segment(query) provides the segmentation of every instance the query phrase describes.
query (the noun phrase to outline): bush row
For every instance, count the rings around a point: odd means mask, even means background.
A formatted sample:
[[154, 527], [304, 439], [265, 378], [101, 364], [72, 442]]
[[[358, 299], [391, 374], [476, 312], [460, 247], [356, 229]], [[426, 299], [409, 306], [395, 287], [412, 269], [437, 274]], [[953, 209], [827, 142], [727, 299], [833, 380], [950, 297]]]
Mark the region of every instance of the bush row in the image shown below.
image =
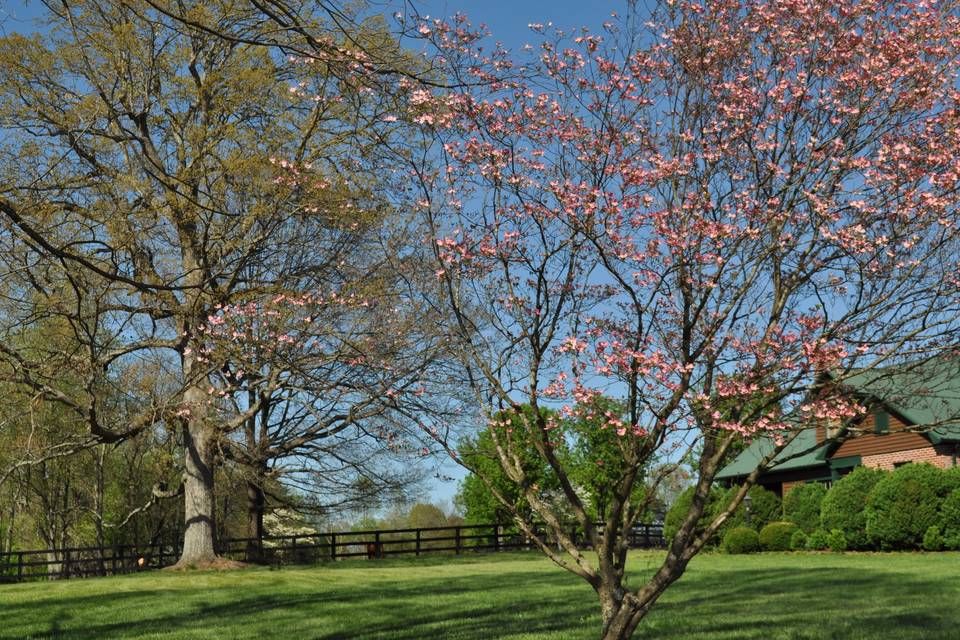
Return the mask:
[[[736, 553], [764, 550], [829, 549], [836, 551], [877, 549], [884, 550], [960, 550], [960, 468], [945, 470], [926, 464], [907, 464], [891, 472], [860, 466], [828, 488], [818, 482], [793, 487], [781, 502], [775, 494], [760, 487], [753, 487], [748, 494], [751, 498], [749, 521], [743, 503], [729, 516], [714, 538], [726, 550]], [[714, 487], [707, 497], [704, 514], [696, 525], [696, 529], [702, 531], [728, 506], [739, 487], [733, 487], [725, 491]], [[691, 488], [679, 497], [668, 513], [665, 522], [665, 533], [669, 540], [682, 525], [690, 509], [694, 493]]]

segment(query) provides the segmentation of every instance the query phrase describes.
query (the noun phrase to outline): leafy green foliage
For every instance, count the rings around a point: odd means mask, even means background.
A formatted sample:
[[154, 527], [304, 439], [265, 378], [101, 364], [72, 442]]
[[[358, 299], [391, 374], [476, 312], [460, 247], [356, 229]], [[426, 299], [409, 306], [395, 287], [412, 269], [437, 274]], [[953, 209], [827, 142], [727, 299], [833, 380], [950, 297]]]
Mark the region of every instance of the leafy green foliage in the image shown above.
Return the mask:
[[[722, 531], [741, 526], [750, 527], [757, 531], [767, 524], [781, 519], [782, 508], [780, 500], [775, 493], [755, 484], [748, 492], [749, 499], [749, 522], [747, 514], [747, 502], [745, 498], [724, 524]], [[736, 485], [726, 490], [716, 503], [714, 509], [714, 516], [726, 508], [740, 489]]]
[[807, 539], [807, 550], [824, 550], [828, 548], [830, 543], [829, 533], [823, 529], [817, 529], [810, 534]]
[[946, 476], [942, 470], [927, 464], [909, 464], [896, 469], [878, 482], [869, 495], [866, 508], [866, 527], [869, 538], [882, 549], [915, 549], [920, 547], [926, 530], [937, 523], [940, 504], [948, 486]]
[[807, 549], [808, 541], [808, 535], [801, 530], [796, 530], [791, 537], [790, 542], [790, 549], [795, 551]]
[[[563, 433], [571, 440], [570, 452], [566, 461], [570, 480], [585, 492], [588, 511], [595, 520], [604, 520], [614, 489], [628, 470], [629, 447], [636, 436], [626, 437], [617, 434], [607, 423], [610, 416], [623, 418], [625, 411], [623, 403], [599, 395], [587, 406], [579, 406], [582, 416], [562, 422]], [[637, 478], [631, 499], [635, 504], [643, 501], [647, 489], [641, 478]]]
[[[608, 416], [620, 416], [623, 412], [622, 404], [606, 397], [598, 397], [587, 407], [579, 407], [578, 418], [561, 420], [552, 412], [543, 409], [539, 422], [530, 407], [524, 407], [522, 417], [511, 411], [497, 416], [495, 421], [507, 425], [486, 428], [474, 439], [465, 441], [461, 447], [462, 458], [477, 471], [468, 475], [461, 484], [456, 500], [468, 523], [508, 522], [512, 519], [511, 510], [502, 504], [484, 482], [483, 477], [523, 516], [531, 512], [520, 488], [506, 474], [497, 455], [494, 436], [519, 459], [529, 484], [537, 487], [541, 498], [548, 502], [558, 503], [560, 484], [556, 473], [537, 450], [535, 441], [543, 432], [538, 425], [557, 420], [560, 426], [549, 431], [557, 458], [563, 466], [571, 483], [577, 488], [591, 517], [597, 520], [603, 519], [615, 486], [628, 470], [630, 452], [625, 448], [634, 438], [624, 438], [608, 427]], [[647, 488], [641, 477], [637, 479], [631, 499], [634, 504], [641, 504], [645, 500]]]
[[864, 512], [867, 499], [872, 489], [884, 477], [885, 472], [867, 467], [860, 466], [834, 484], [827, 492], [821, 503], [821, 526], [828, 530], [839, 529], [843, 531], [850, 549], [860, 550], [869, 548], [870, 544], [866, 529], [866, 516]]
[[794, 523], [807, 533], [811, 532], [820, 526], [820, 520], [821, 504], [827, 492], [826, 488], [822, 483], [814, 482], [797, 486], [787, 491], [783, 499], [783, 505], [784, 519]]
[[[669, 544], [690, 512], [695, 491], [695, 487], [689, 487], [681, 493], [666, 513], [664, 523], [664, 534]], [[713, 519], [712, 514], [722, 495], [721, 491], [716, 488], [711, 488], [704, 510], [694, 531], [703, 531]]]
[[[538, 422], [531, 407], [524, 407], [522, 416], [507, 412], [496, 417], [504, 426], [489, 427], [479, 432], [475, 439], [463, 441], [460, 448], [460, 456], [468, 466], [476, 470], [465, 477], [455, 499], [468, 524], [507, 523], [513, 520], [511, 509], [499, 501], [484, 481], [484, 477], [521, 516], [529, 516], [531, 510], [520, 486], [511, 479], [500, 464], [495, 441], [500, 440], [501, 447], [508, 447], [513, 456], [518, 459], [529, 484], [539, 488], [540, 495], [545, 497], [559, 488], [559, 480], [554, 472], [538, 452], [532, 437], [539, 437], [531, 431]], [[563, 454], [566, 447], [563, 441], [556, 443]], [[544, 410], [544, 419], [553, 416]]]
[[832, 529], [827, 535], [826, 542], [829, 549], [834, 552], [842, 552], [847, 550], [848, 546], [845, 535], [841, 529]]
[[942, 551], [945, 545], [945, 541], [940, 529], [936, 524], [927, 529], [924, 535], [922, 543], [922, 548], [927, 551]]
[[799, 531], [797, 525], [792, 522], [771, 522], [763, 527], [759, 534], [759, 542], [764, 551], [785, 551], [790, 550], [793, 535]]
[[941, 505], [938, 520], [938, 527], [944, 538], [945, 547], [951, 550], [960, 550], [960, 489], [954, 489], [947, 496]]
[[419, 528], [440, 527], [447, 526], [448, 522], [448, 518], [440, 508], [432, 504], [417, 503], [410, 510], [407, 520], [407, 526], [411, 528]]
[[732, 554], [739, 554], [752, 553], [760, 550], [760, 543], [758, 534], [754, 529], [746, 527], [735, 527], [726, 532], [723, 538], [723, 547], [726, 552]]

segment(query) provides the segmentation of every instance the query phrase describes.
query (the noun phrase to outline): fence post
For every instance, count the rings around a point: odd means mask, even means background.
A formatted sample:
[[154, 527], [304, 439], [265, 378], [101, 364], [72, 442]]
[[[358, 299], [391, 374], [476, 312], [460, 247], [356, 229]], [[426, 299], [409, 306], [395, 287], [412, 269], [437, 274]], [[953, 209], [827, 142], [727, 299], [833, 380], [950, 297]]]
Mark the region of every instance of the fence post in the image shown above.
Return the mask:
[[421, 551], [421, 538], [422, 530], [418, 528], [416, 531], [416, 538], [415, 555], [420, 557]]
[[17, 576], [18, 582], [22, 581], [23, 575], [23, 568], [24, 564], [23, 557], [23, 553], [19, 551], [18, 556], [18, 571]]
[[495, 524], [493, 528], [493, 541], [494, 551], [496, 552], [500, 551], [500, 524]]
[[63, 579], [69, 579], [70, 573], [70, 549], [66, 548], [64, 551], [64, 559], [62, 568], [61, 573]]
[[458, 525], [455, 529], [455, 554], [458, 555], [461, 553], [461, 529]]
[[336, 561], [336, 534], [331, 532], [330, 537], [330, 555], [331, 561]]
[[374, 552], [374, 559], [382, 559], [383, 555], [381, 543], [380, 530], [376, 531], [375, 530]]

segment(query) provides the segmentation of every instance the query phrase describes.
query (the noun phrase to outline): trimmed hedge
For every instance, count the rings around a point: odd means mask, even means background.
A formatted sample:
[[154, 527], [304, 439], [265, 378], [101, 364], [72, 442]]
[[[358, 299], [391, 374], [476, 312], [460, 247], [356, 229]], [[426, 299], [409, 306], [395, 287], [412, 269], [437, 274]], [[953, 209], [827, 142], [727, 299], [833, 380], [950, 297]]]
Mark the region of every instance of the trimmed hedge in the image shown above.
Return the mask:
[[790, 549], [795, 551], [807, 549], [808, 537], [802, 530], [796, 530], [791, 537], [790, 544]]
[[[751, 500], [750, 509], [750, 523], [747, 522], [745, 502], [742, 502], [726, 521], [720, 531], [722, 537], [725, 532], [737, 527], [748, 527], [758, 531], [771, 522], [781, 520], [782, 503], [775, 493], [760, 486], [753, 486], [747, 493]], [[726, 490], [715, 503], [713, 511], [714, 517], [727, 507], [740, 488], [736, 485]]]
[[949, 488], [946, 475], [942, 470], [927, 464], [914, 463], [899, 467], [879, 481], [870, 493], [865, 511], [867, 535], [873, 543], [885, 550], [920, 548], [925, 534], [930, 527], [937, 524], [942, 501]]
[[960, 489], [954, 489], [945, 499], [941, 505], [938, 517], [938, 528], [944, 539], [944, 545], [947, 549], [954, 550], [960, 550]]
[[[678, 496], [667, 512], [664, 518], [664, 535], [668, 545], [669, 544], [689, 513], [696, 487], [689, 487]], [[712, 515], [721, 492], [718, 488], [711, 488], [704, 510], [696, 529], [701, 531], [707, 527], [712, 520]]]
[[754, 529], [745, 527], [735, 527], [728, 531], [723, 539], [723, 547], [729, 554], [740, 554], [756, 552], [760, 550], [759, 536]]
[[845, 536], [842, 530], [838, 529], [832, 529], [827, 535], [826, 542], [830, 550], [834, 552], [842, 552], [847, 550], [848, 546]]
[[944, 549], [944, 538], [938, 526], [934, 525], [927, 529], [923, 537], [922, 546], [924, 550], [931, 551], [939, 551]]
[[886, 473], [880, 470], [860, 466], [834, 484], [826, 493], [822, 501], [820, 522], [822, 527], [829, 530], [838, 529], [843, 532], [850, 549], [860, 550], [870, 548], [870, 540], [867, 534], [865, 508], [869, 495], [874, 487]]
[[783, 499], [783, 506], [784, 520], [794, 523], [807, 534], [820, 527], [821, 504], [827, 492], [826, 486], [819, 482], [813, 482], [794, 487], [787, 491]]
[[759, 542], [764, 551], [785, 551], [790, 550], [792, 537], [796, 532], [800, 531], [796, 524], [792, 522], [771, 522], [763, 527], [759, 534]]
[[[837, 482], [828, 491], [820, 483], [800, 485], [788, 492], [783, 502], [783, 517], [778, 517], [779, 500], [774, 494], [760, 487], [752, 488], [751, 521], [747, 526], [745, 506], [741, 505], [729, 518], [718, 534], [726, 546], [727, 533], [740, 528], [759, 530], [758, 543], [763, 550], [778, 551], [808, 549], [837, 551], [871, 549], [894, 550], [924, 549], [930, 551], [946, 549], [960, 550], [960, 467], [943, 469], [924, 463], [914, 463], [899, 467], [891, 472], [860, 466]], [[711, 495], [709, 517], [714, 517], [724, 509], [738, 490], [734, 487]]]
[[828, 532], [822, 529], [817, 529], [808, 536], [807, 543], [807, 550], [824, 550], [829, 548], [829, 543], [830, 541]]

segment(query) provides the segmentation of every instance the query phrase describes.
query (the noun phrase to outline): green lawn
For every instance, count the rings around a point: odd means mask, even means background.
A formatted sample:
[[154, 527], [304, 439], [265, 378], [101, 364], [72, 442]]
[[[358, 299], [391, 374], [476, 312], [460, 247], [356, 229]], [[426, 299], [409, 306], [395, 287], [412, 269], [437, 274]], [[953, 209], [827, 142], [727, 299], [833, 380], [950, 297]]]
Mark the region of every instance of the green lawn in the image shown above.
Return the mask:
[[[155, 572], [112, 578], [0, 586], [0, 638], [39, 638], [116, 639], [120, 638], [207, 639], [389, 639], [421, 640], [509, 638], [513, 640], [594, 638], [599, 624], [595, 596], [584, 583], [532, 553], [350, 562], [309, 568], [180, 574]], [[960, 553], [934, 554], [767, 554], [752, 556], [704, 555], [694, 560], [686, 576], [666, 593], [637, 635], [661, 640], [718, 639], [921, 639], [960, 638]], [[636, 553], [631, 561], [637, 575], [651, 571], [659, 556], [653, 553]]]

